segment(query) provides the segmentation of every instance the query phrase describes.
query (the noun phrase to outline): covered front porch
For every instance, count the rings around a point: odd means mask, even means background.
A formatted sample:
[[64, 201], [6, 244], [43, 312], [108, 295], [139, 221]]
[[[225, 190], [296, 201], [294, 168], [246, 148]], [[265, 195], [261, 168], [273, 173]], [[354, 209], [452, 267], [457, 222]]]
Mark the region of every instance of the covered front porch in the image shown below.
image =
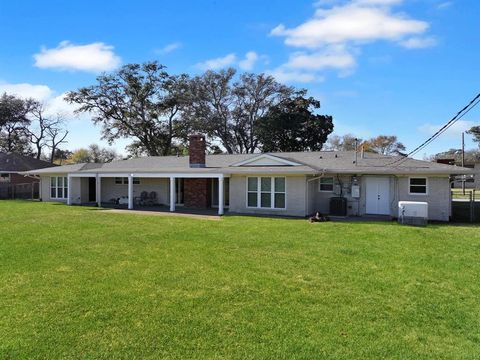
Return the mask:
[[229, 177], [223, 174], [201, 173], [181, 173], [169, 174], [147, 173], [72, 173], [67, 176], [68, 188], [67, 204], [96, 204], [100, 207], [104, 207], [156, 211], [183, 212], [192, 212], [200, 211], [222, 215], [229, 206]]

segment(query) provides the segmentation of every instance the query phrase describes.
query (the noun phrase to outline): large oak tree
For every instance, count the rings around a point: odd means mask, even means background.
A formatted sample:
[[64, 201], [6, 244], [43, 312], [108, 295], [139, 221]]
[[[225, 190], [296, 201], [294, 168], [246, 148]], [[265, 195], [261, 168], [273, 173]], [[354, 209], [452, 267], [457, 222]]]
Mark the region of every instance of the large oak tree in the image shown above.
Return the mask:
[[268, 152], [320, 151], [326, 141], [328, 136], [333, 130], [332, 116], [315, 114], [315, 111], [320, 108], [320, 102], [311, 97], [307, 98], [300, 94], [297, 97], [286, 99], [270, 109], [265, 116], [260, 119], [257, 124], [258, 140], [261, 145], [261, 151]]
[[92, 114], [94, 123], [102, 125], [102, 137], [111, 144], [116, 140], [122, 138], [131, 138], [135, 141], [131, 145], [135, 152], [153, 156], [171, 154], [173, 141], [178, 135], [179, 112], [184, 103], [188, 84], [186, 75], [169, 75], [165, 70], [164, 66], [156, 62], [147, 62], [143, 64], [128, 64], [112, 74], [97, 76], [97, 84], [70, 92], [66, 96], [66, 101], [80, 105], [77, 112], [87, 112]]
[[25, 131], [27, 127], [31, 122], [28, 116], [34, 103], [32, 99], [25, 100], [15, 96], [3, 93], [0, 99], [0, 151], [5, 152], [14, 152], [27, 155], [31, 154], [30, 143]]

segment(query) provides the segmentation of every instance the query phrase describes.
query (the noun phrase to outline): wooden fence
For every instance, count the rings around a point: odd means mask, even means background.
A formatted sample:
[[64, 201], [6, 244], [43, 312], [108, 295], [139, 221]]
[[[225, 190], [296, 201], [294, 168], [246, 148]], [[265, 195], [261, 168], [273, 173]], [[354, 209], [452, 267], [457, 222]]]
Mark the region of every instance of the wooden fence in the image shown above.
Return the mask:
[[39, 199], [40, 196], [39, 191], [39, 182], [32, 183], [12, 184], [0, 184], [0, 200], [11, 199]]

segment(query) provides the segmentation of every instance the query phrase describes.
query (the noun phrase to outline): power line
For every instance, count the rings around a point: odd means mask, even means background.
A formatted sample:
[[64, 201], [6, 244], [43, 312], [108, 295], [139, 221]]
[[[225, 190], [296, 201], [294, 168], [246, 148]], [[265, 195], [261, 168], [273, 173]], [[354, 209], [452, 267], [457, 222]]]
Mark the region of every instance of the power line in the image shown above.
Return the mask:
[[398, 166], [402, 163], [407, 160], [407, 158], [417, 153], [428, 145], [432, 142], [447, 130], [454, 124], [474, 108], [480, 101], [480, 93], [479, 93], [463, 108], [451, 119], [434, 134], [420, 145], [406, 155], [406, 156], [396, 160], [386, 165], [387, 166]]

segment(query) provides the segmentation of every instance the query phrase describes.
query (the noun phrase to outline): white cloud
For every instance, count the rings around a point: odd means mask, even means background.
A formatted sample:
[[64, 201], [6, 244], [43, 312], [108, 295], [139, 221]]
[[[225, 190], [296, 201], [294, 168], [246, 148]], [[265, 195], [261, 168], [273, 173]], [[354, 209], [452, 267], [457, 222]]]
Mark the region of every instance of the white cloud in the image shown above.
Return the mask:
[[254, 67], [259, 58], [259, 56], [256, 52], [252, 51], [248, 51], [250, 52], [247, 52], [244, 59], [239, 62], [239, 67], [243, 70], [247, 71], [251, 71]]
[[298, 69], [317, 70], [328, 68], [343, 69], [343, 70], [355, 67], [356, 61], [352, 54], [351, 54], [343, 47], [333, 46], [324, 50], [318, 51], [312, 53], [298, 52], [291, 54], [288, 61], [284, 66], [288, 68]]
[[161, 48], [162, 49], [157, 49], [155, 52], [159, 54], [167, 54], [172, 52], [182, 47], [182, 43], [180, 42], [175, 42], [168, 44]]
[[40, 53], [34, 55], [35, 65], [40, 68], [47, 68], [63, 70], [76, 70], [92, 72], [97, 72], [113, 70], [121, 64], [121, 60], [114, 52], [112, 46], [99, 42], [83, 45], [76, 45], [66, 41], [62, 41], [57, 47], [52, 49], [42, 48]]
[[78, 105], [67, 103], [64, 99], [65, 93], [59, 95], [47, 85], [38, 85], [26, 83], [20, 83], [16, 84], [8, 83], [0, 83], [0, 94], [5, 92], [23, 98], [32, 98], [37, 100], [45, 105], [46, 113], [52, 115], [60, 114], [68, 120], [77, 119], [85, 119], [90, 118], [90, 115], [83, 113], [79, 115], [73, 113], [78, 107]]
[[[451, 138], [460, 139], [461, 133], [466, 131], [477, 124], [473, 121], [465, 120], [459, 120], [450, 127], [442, 136]], [[426, 123], [418, 128], [419, 131], [427, 135], [432, 135], [438, 131], [443, 125], [441, 124], [436, 124]]]
[[316, 72], [327, 69], [336, 69], [340, 71], [339, 76], [343, 77], [352, 74], [356, 66], [356, 58], [360, 52], [361, 45], [377, 41], [389, 41], [410, 49], [434, 46], [437, 41], [432, 37], [425, 37], [424, 34], [430, 26], [427, 22], [410, 18], [406, 14], [393, 11], [395, 5], [401, 4], [404, 0], [352, 0], [348, 1], [330, 0], [321, 0], [314, 4], [317, 8], [312, 18], [309, 19], [297, 26], [289, 28], [281, 24], [271, 30], [270, 35], [283, 37], [286, 45], [305, 50], [291, 54], [288, 61], [279, 67]]
[[269, 75], [273, 76], [278, 82], [285, 83], [293, 83], [291, 82], [301, 83], [320, 82], [324, 81], [324, 78], [317, 75], [313, 72], [309, 72], [294, 70], [290, 70], [283, 67], [278, 67], [278, 68], [265, 72]]
[[441, 10], [446, 9], [452, 6], [453, 4], [453, 2], [451, 1], [445, 1], [447, 2], [443, 2], [437, 5], [437, 8]]
[[52, 97], [53, 92], [48, 86], [44, 85], [35, 85], [27, 83], [20, 83], [16, 84], [6, 83], [0, 83], [0, 94], [3, 94], [5, 92], [9, 94], [24, 98], [32, 98], [36, 99], [40, 101], [44, 101]]
[[231, 53], [224, 56], [225, 57], [220, 57], [212, 59], [199, 63], [196, 64], [196, 67], [202, 70], [216, 70], [227, 67], [233, 65], [237, 60], [237, 56], [233, 53]]
[[290, 46], [312, 48], [317, 48], [325, 45], [352, 42], [369, 42], [379, 40], [386, 40], [397, 41], [408, 35], [425, 33], [429, 26], [426, 22], [407, 18], [404, 14], [393, 14], [389, 6], [397, 2], [390, 0], [364, 0], [352, 2], [342, 6], [335, 6], [330, 9], [317, 9], [313, 18], [296, 27], [288, 29], [283, 25], [279, 25], [271, 31], [272, 35], [285, 37], [285, 43]]
[[59, 95], [51, 98], [46, 104], [48, 112], [52, 114], [60, 114], [65, 117], [69, 119], [81, 119], [90, 118], [90, 115], [86, 113], [76, 114], [73, 112], [80, 106], [76, 104], [71, 104], [67, 103], [64, 99], [66, 92]]
[[405, 40], [400, 43], [402, 46], [408, 49], [417, 49], [433, 47], [433, 46], [437, 45], [437, 41], [435, 38], [431, 37], [414, 37]]

